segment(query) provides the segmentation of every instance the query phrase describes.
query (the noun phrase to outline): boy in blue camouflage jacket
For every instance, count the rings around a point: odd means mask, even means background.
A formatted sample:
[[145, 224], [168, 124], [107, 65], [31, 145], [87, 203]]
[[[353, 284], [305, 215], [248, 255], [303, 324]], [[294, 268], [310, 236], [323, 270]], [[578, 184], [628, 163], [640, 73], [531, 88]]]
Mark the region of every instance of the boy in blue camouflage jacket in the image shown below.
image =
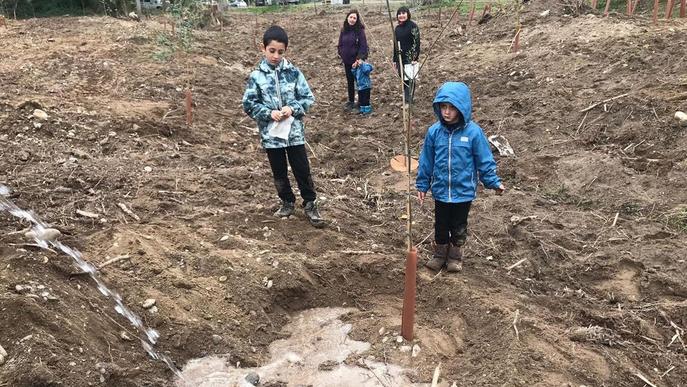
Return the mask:
[[304, 202], [305, 213], [312, 225], [316, 227], [323, 227], [325, 223], [317, 208], [315, 188], [311, 174], [305, 144], [303, 117], [314, 102], [314, 97], [304, 76], [299, 69], [285, 59], [284, 55], [288, 46], [288, 36], [285, 30], [278, 26], [271, 26], [265, 32], [263, 38], [263, 48], [264, 58], [250, 75], [243, 98], [243, 109], [258, 125], [261, 138], [261, 144], [267, 153], [281, 205], [275, 216], [280, 217], [288, 217], [294, 213], [296, 198], [291, 187], [288, 176], [288, 164], [290, 164]]

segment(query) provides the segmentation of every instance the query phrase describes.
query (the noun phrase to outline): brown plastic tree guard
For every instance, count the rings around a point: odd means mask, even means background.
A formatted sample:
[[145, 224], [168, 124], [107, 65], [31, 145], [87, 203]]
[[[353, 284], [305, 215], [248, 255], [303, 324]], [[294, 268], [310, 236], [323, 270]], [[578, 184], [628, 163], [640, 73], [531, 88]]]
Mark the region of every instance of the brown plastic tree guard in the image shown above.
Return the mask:
[[680, 18], [684, 18], [685, 16], [687, 0], [681, 0], [680, 11], [679, 16]]
[[417, 252], [415, 248], [412, 248], [408, 253], [406, 261], [404, 285], [404, 298], [402, 314], [402, 318], [401, 331], [403, 338], [409, 341], [413, 339], [414, 335], [413, 332], [416, 301], [416, 288]]
[[652, 16], [654, 25], [655, 24], [657, 24], [658, 10], [659, 4], [659, 0], [654, 0], [653, 14]]

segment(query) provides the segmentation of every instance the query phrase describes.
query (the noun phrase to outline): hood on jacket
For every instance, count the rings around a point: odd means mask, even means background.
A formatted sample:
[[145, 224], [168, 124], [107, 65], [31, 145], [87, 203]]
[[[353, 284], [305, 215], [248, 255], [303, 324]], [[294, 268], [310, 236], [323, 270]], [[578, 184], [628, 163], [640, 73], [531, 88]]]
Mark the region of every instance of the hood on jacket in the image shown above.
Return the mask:
[[471, 115], [472, 109], [471, 94], [469, 88], [465, 83], [459, 82], [445, 82], [438, 90], [433, 102], [433, 110], [439, 121], [442, 121], [440, 103], [449, 103], [459, 110], [462, 115], [466, 125], [471, 121], [472, 113]]

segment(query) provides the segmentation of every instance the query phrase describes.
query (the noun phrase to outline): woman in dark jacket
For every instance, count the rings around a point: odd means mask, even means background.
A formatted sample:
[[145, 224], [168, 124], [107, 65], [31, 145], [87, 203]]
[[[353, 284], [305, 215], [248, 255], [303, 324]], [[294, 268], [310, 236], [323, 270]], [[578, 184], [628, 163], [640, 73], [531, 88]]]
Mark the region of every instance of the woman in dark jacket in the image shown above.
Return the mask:
[[[393, 61], [397, 70], [400, 75], [404, 65], [417, 63], [420, 53], [420, 32], [418, 27], [411, 19], [411, 13], [407, 6], [402, 6], [397, 11], [397, 16], [398, 24], [395, 28], [395, 34], [396, 42], [394, 46]], [[404, 80], [404, 94], [407, 103], [412, 103], [414, 88], [413, 80]], [[399, 57], [398, 46], [400, 42], [400, 53], [402, 63], [399, 66]]]
[[355, 90], [354, 77], [351, 70], [359, 65], [363, 61], [367, 59], [368, 53], [368, 47], [366, 38], [364, 25], [357, 10], [353, 9], [348, 12], [339, 36], [338, 47], [338, 54], [344, 65], [347, 82], [348, 94], [348, 101], [345, 106], [346, 109], [351, 110], [355, 107]]

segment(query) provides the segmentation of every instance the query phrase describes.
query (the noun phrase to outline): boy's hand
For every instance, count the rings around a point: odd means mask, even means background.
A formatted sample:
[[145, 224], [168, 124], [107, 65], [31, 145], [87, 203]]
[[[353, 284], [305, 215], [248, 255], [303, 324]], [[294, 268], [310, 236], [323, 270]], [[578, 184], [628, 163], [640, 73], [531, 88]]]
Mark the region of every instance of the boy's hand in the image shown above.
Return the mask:
[[293, 115], [293, 109], [289, 106], [284, 106], [281, 110], [282, 119], [283, 118], [287, 118]]
[[420, 206], [422, 206], [424, 202], [426, 196], [426, 192], [424, 192], [418, 191], [417, 195], [418, 197], [419, 203], [420, 201]]
[[500, 184], [499, 187], [495, 188], [496, 193], [497, 195], [501, 195], [503, 194], [505, 190], [505, 186], [502, 184]]
[[283, 118], [283, 114], [282, 112], [277, 110], [273, 110], [271, 113], [271, 117], [273, 121], [281, 121]]

